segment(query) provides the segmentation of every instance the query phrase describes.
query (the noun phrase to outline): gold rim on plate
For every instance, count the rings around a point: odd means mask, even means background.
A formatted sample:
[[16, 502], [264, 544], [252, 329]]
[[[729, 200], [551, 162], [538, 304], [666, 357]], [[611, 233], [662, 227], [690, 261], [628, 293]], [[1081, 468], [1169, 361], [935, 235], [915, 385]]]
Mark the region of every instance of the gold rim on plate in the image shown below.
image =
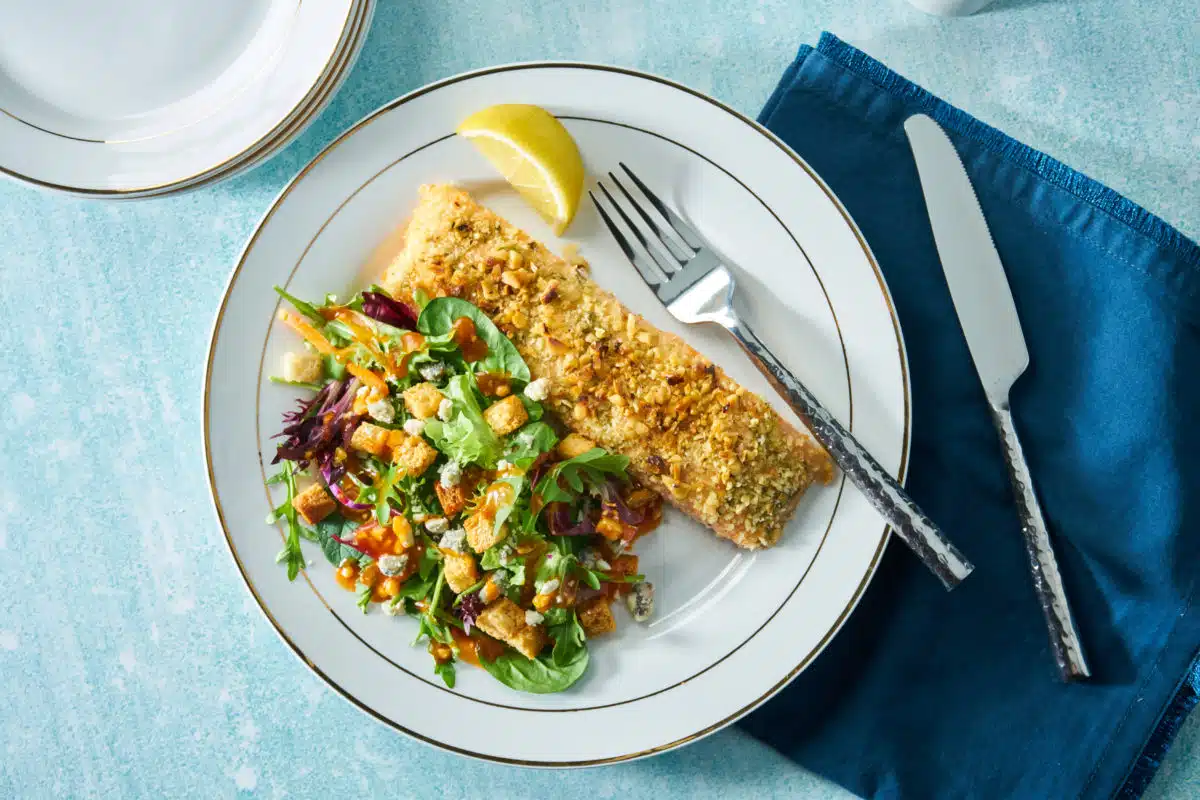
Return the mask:
[[263, 228], [298, 183], [345, 140], [372, 121], [421, 96], [450, 85], [481, 76], [518, 70], [555, 68], [592, 70], [621, 74], [658, 83], [693, 96], [738, 119], [779, 148], [811, 178], [832, 203], [854, 235], [872, 269], [889, 312], [895, 335], [903, 388], [904, 425], [898, 477], [902, 484], [906, 480], [911, 434], [911, 390], [905, 345], [895, 306], [878, 263], [854, 221], [824, 181], [777, 136], [753, 120], [725, 104], [673, 80], [627, 68], [582, 62], [529, 62], [486, 68], [456, 75], [414, 90], [368, 114], [327, 145], [281, 190], [250, 236], [227, 283], [214, 321], [205, 368], [202, 417], [205, 466], [214, 507], [230, 554], [255, 602], [282, 640], [308, 668], [357, 708], [395, 730], [443, 750], [491, 762], [534, 767], [568, 768], [613, 764], [664, 752], [694, 741], [720, 729], [758, 707], [795, 678], [826, 646], [855, 608], [874, 575], [892, 532], [887, 524], [864, 575], [842, 611], [811, 651], [789, 672], [756, 699], [718, 721], [680, 739], [632, 753], [600, 759], [549, 762], [509, 758], [471, 751], [422, 735], [377, 712], [329, 677], [291, 640], [256, 591], [235, 549], [218, 495], [211, 456], [210, 427], [210, 391], [214, 357], [227, 303], [246, 259]]
[[[223, 174], [259, 150], [267, 142], [274, 139], [281, 129], [292, 127], [289, 123], [295, 113], [313, 98], [314, 94], [327, 79], [336, 72], [335, 64], [346, 50], [345, 45], [353, 29], [355, 12], [365, 7], [373, 7], [375, 0], [357, 0], [348, 6], [343, 23], [343, 35], [325, 63], [320, 76], [302, 99], [287, 111], [283, 119], [260, 137], [237, 153], [216, 165], [184, 178], [161, 184], [125, 189], [96, 189], [68, 186], [22, 174], [10, 168], [0, 165], [0, 173], [24, 183], [47, 189], [64, 192], [77, 197], [134, 199], [140, 197], [161, 196], [188, 188], [192, 182], [202, 180], [215, 170], [220, 170]], [[22, 124], [62, 138], [69, 138], [29, 123], [6, 112], [1, 112]], [[89, 143], [104, 144], [116, 144], [102, 140], [81, 140]], [[341, 71], [346, 70], [343, 63]]]

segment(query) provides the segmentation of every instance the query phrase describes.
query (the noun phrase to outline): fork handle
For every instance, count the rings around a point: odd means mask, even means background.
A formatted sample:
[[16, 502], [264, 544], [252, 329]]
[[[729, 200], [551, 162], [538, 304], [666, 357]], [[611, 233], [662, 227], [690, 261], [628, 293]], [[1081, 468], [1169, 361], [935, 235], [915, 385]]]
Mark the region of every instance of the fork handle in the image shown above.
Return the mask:
[[1006, 402], [992, 406], [993, 418], [1001, 439], [1003, 450], [1020, 516], [1022, 532], [1036, 592], [1046, 620], [1052, 650], [1062, 681], [1071, 682], [1088, 678], [1090, 673], [1071, 612], [1043, 513], [1036, 495], [1032, 479], [1009, 406]]
[[752, 358], [758, 368], [785, 398], [852, 483], [861, 490], [871, 504], [884, 518], [900, 538], [941, 581], [947, 590], [952, 589], [973, 570], [973, 566], [918, 507], [899, 484], [820, 403], [815, 397], [769, 350], [750, 328], [734, 315], [720, 320]]

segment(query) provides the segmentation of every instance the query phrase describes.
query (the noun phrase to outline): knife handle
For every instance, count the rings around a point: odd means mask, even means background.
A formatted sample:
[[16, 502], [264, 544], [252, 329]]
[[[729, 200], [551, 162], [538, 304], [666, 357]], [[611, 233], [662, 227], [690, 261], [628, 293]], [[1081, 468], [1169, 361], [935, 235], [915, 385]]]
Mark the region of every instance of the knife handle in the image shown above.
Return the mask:
[[992, 407], [992, 414], [1003, 445], [1003, 450], [1020, 516], [1022, 532], [1037, 596], [1045, 617], [1052, 649], [1062, 680], [1069, 682], [1088, 678], [1090, 674], [1067, 598], [1043, 513], [1035, 493], [1032, 479], [1007, 401]]
[[973, 566], [944, 534], [917, 506], [891, 474], [878, 463], [795, 376], [786, 368], [736, 315], [731, 314], [720, 323], [731, 332], [759, 369], [805, 422], [836, 463], [899, 537], [941, 581], [947, 590], [952, 589], [973, 570]]

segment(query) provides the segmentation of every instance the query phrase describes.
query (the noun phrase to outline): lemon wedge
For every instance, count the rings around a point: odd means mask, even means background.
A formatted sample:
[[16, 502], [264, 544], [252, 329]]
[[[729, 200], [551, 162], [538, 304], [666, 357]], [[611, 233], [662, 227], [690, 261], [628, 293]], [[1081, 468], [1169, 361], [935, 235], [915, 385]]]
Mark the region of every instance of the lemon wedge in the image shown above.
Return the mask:
[[544, 109], [534, 105], [502, 104], [488, 107], [470, 116], [459, 125], [457, 133], [470, 141], [485, 156], [536, 211], [561, 235], [578, 210], [584, 181], [584, 169], [577, 145], [561, 122]]

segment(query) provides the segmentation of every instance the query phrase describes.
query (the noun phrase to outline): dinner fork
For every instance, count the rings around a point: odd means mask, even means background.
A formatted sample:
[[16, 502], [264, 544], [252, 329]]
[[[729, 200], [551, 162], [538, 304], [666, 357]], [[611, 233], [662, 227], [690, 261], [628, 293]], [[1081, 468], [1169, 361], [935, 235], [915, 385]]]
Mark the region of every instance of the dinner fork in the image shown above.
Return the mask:
[[603, 221], [639, 274], [675, 318], [684, 323], [713, 323], [725, 328], [751, 357], [757, 367], [790, 404], [848, 478], [861, 491], [902, 540], [939, 579], [948, 590], [953, 588], [973, 570], [973, 566], [911, 499], [901, 486], [761, 341], [735, 311], [732, 300], [736, 286], [732, 273], [700, 235], [646, 186], [624, 163], [618, 164], [645, 202], [640, 202], [615, 173], [608, 172], [609, 181], [617, 189], [615, 195], [602, 180], [597, 184], [605, 203], [593, 192], [588, 192]]

